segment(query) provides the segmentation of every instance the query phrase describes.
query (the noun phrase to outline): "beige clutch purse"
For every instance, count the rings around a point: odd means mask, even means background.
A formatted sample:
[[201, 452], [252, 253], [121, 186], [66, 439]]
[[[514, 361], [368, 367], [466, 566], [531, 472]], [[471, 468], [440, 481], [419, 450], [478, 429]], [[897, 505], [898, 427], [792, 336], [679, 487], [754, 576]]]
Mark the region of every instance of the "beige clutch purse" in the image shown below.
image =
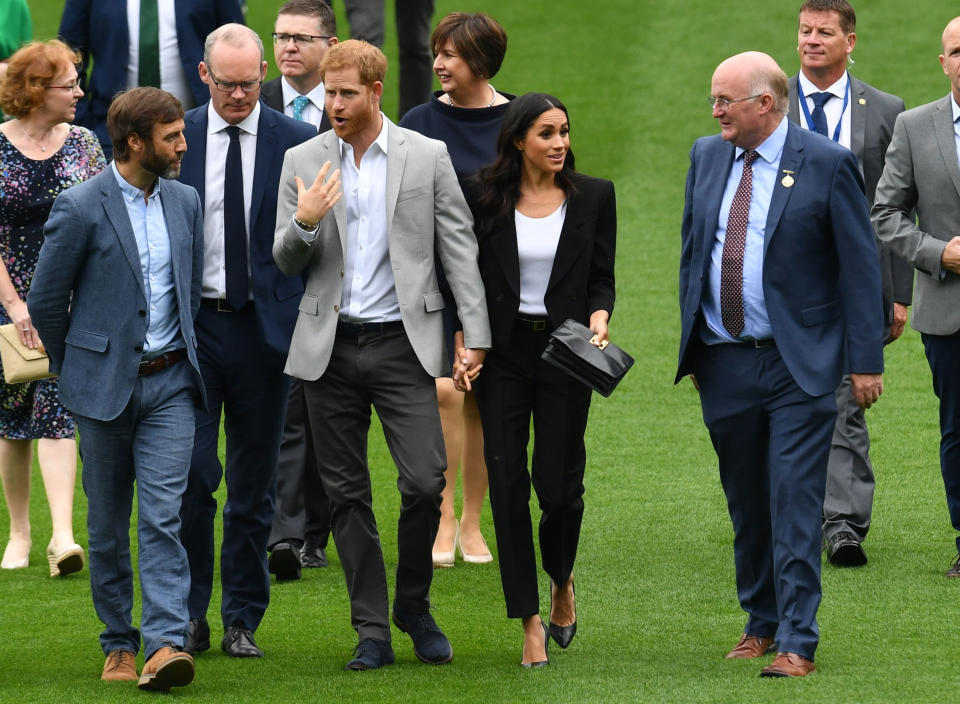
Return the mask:
[[0, 360], [3, 368], [4, 380], [9, 384], [18, 384], [56, 376], [49, 371], [49, 361], [46, 353], [42, 345], [37, 349], [31, 349], [22, 345], [16, 326], [12, 324], [0, 325]]

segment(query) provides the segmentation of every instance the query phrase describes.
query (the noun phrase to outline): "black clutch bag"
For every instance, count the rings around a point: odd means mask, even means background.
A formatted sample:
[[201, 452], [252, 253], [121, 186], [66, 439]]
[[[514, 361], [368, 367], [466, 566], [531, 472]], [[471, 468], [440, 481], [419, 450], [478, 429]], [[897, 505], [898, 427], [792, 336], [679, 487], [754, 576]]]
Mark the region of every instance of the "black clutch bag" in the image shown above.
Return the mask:
[[551, 335], [542, 356], [544, 360], [589, 387], [608, 398], [634, 362], [634, 358], [609, 341], [599, 348], [590, 341], [595, 335], [589, 328], [571, 319], [567, 319]]

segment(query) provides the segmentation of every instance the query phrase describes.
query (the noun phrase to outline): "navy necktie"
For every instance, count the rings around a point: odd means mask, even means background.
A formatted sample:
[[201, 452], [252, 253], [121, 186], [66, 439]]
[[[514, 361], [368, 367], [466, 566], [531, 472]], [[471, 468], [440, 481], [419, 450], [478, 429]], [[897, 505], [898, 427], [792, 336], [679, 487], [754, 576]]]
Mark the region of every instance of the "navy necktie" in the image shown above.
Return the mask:
[[809, 97], [813, 100], [815, 106], [812, 115], [813, 124], [812, 130], [824, 136], [827, 136], [827, 125], [826, 116], [822, 106], [832, 97], [832, 94], [825, 92], [811, 94]]
[[226, 158], [224, 186], [224, 230], [226, 302], [237, 311], [248, 302], [247, 243], [245, 219], [242, 162], [238, 126], [232, 125], [226, 128], [230, 140]]

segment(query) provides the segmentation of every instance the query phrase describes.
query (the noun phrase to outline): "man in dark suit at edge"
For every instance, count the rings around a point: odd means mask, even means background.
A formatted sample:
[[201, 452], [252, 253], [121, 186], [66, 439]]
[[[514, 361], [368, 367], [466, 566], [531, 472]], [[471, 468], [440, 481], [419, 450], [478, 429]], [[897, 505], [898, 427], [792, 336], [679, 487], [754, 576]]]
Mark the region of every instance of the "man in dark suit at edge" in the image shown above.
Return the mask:
[[[798, 51], [801, 63], [801, 71], [789, 79], [789, 120], [820, 133], [854, 152], [860, 163], [868, 201], [872, 205], [896, 118], [906, 107], [900, 98], [878, 90], [847, 73], [847, 62], [856, 42], [856, 17], [853, 7], [845, 0], [808, 0], [800, 9], [798, 28]], [[875, 484], [873, 468], [869, 455], [870, 438], [864, 412], [853, 399], [849, 378], [846, 374], [836, 390], [838, 414], [832, 441], [824, 502], [823, 533], [828, 562], [840, 567], [861, 566], [868, 561], [862, 545], [870, 525]], [[912, 298], [913, 266], [882, 244], [880, 250], [883, 280], [885, 341], [892, 342], [902, 334]], [[804, 97], [804, 105], [800, 105], [798, 93]]]
[[710, 101], [722, 133], [699, 139], [692, 148], [686, 186], [679, 285], [682, 330], [676, 382], [690, 374], [699, 390], [703, 416], [719, 460], [719, 471], [733, 525], [738, 599], [749, 617], [742, 636], [727, 658], [757, 658], [776, 648], [777, 656], [760, 674], [769, 677], [805, 676], [815, 670], [813, 659], [819, 638], [816, 616], [822, 594], [820, 578], [821, 522], [830, 440], [836, 418], [834, 392], [843, 373], [848, 372], [857, 404], [868, 407], [882, 394], [882, 320], [880, 263], [855, 154], [787, 120], [787, 78], [771, 57], [754, 51], [727, 58], [713, 73]]
[[[202, 57], [205, 36], [224, 23], [244, 23], [241, 0], [175, 0], [168, 2], [153, 0], [66, 0], [58, 35], [82, 55], [82, 65], [78, 68], [80, 81], [85, 97], [77, 106], [76, 123], [95, 131], [109, 160], [112, 147], [106, 129], [107, 110], [115, 94], [124, 89], [149, 85], [169, 91], [188, 109], [207, 101], [207, 92], [195, 69]], [[88, 80], [86, 69], [92, 59], [93, 67]]]
[[[210, 647], [206, 614], [211, 596], [214, 565], [214, 520], [217, 508], [214, 493], [225, 475], [227, 496], [223, 511], [223, 540], [221, 551], [223, 650], [233, 657], [261, 657], [253, 636], [270, 601], [266, 549], [273, 517], [276, 488], [276, 463], [289, 386], [283, 369], [303, 288], [303, 278], [283, 276], [274, 263], [271, 252], [276, 213], [276, 191], [285, 150], [316, 135], [313, 127], [278, 113], [259, 102], [260, 87], [267, 68], [260, 39], [252, 30], [240, 24], [227, 24], [208, 35], [199, 73], [209, 92], [210, 102], [185, 114], [185, 136], [191, 148], [183, 163], [180, 180], [196, 188], [204, 205], [204, 256], [201, 306], [196, 321], [198, 356], [210, 410], [198, 413], [190, 474], [182, 509], [182, 538], [191, 565], [190, 626], [185, 648], [195, 654]], [[226, 437], [226, 467], [217, 459], [221, 409]]]

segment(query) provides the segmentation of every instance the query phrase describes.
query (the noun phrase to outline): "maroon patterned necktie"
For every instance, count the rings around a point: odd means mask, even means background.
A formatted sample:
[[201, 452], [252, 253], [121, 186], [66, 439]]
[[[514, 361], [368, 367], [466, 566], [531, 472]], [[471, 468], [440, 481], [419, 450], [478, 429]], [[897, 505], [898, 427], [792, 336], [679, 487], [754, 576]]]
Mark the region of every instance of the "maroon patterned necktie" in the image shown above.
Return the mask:
[[729, 214], [722, 254], [720, 297], [721, 317], [724, 326], [733, 337], [738, 337], [744, 328], [743, 279], [743, 267], [746, 236], [752, 188], [752, 164], [759, 154], [753, 150], [748, 150], [743, 153], [743, 172], [732, 202]]

